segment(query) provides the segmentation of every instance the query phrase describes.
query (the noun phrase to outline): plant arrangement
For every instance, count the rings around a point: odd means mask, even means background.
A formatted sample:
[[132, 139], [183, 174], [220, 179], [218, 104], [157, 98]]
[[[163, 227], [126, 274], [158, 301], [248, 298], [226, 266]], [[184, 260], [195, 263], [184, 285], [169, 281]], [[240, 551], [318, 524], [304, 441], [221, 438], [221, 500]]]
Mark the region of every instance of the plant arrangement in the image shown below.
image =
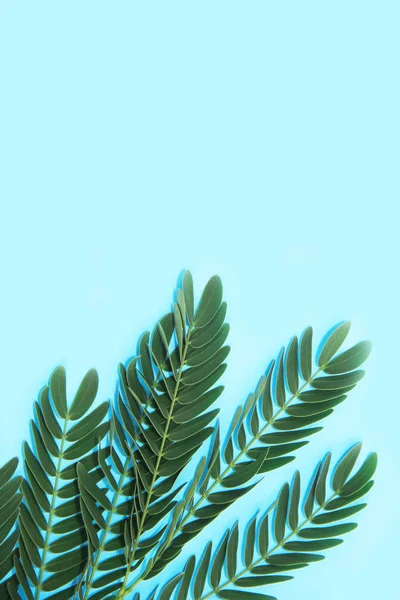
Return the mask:
[[211, 540], [201, 552], [191, 556], [172, 578], [163, 577], [163, 569], [179, 556], [185, 545], [238, 499], [251, 492], [268, 473], [288, 464], [313, 435], [323, 430], [319, 423], [333, 413], [365, 374], [359, 368], [370, 353], [370, 342], [363, 341], [338, 354], [351, 326], [347, 321], [334, 328], [321, 344], [313, 367], [313, 330], [309, 327], [279, 352], [244, 403], [236, 408], [228, 431], [220, 432], [215, 405], [224, 388], [217, 384], [225, 370], [230, 347], [225, 344], [229, 331], [221, 281], [216, 275], [209, 280], [195, 308], [192, 275], [185, 271], [171, 311], [160, 319], [151, 333], [146, 331], [139, 340], [137, 356], [119, 366], [116, 401], [100, 403], [92, 409], [99, 388], [96, 370], [87, 372], [71, 402], [67, 400], [65, 368], [57, 367], [40, 393], [31, 422], [31, 441], [23, 444], [24, 475], [15, 475], [19, 461], [14, 457], [0, 471], [0, 598], [5, 600], [140, 599], [141, 584], [154, 579], [154, 588], [147, 600], [206, 600], [214, 596], [227, 600], [274, 600], [265, 589], [293, 578], [294, 572], [324, 558], [323, 552], [342, 543], [342, 536], [358, 526], [349, 520], [367, 505], [360, 500], [371, 489], [378, 456], [371, 452], [357, 469], [361, 443], [352, 447], [333, 468], [329, 452], [316, 466], [311, 482], [302, 485], [299, 471], [280, 490], [268, 509], [251, 517], [244, 529], [234, 522], [214, 547]]

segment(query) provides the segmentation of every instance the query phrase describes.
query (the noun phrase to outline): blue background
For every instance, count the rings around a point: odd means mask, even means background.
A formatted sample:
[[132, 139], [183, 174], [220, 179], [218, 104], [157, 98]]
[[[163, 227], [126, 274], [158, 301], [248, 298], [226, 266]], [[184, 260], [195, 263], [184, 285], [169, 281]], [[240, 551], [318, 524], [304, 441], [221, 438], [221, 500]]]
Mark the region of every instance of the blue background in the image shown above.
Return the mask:
[[[101, 377], [99, 401], [113, 395], [117, 363], [133, 353], [138, 336], [166, 311], [181, 268], [191, 268], [198, 292], [214, 272], [222, 277], [229, 308], [231, 354], [224, 382], [227, 389], [220, 409], [225, 423], [284, 342], [312, 323], [318, 339], [336, 322], [349, 318], [354, 322], [349, 342], [369, 337], [374, 343], [367, 376], [306, 448], [300, 451], [296, 466], [307, 476], [328, 448], [337, 459], [350, 444], [362, 439], [365, 453], [376, 448], [381, 462], [368, 508], [359, 518], [360, 528], [323, 562], [298, 573], [294, 581], [270, 590], [282, 600], [397, 599], [399, 515], [397, 505], [399, 492], [398, 295], [399, 110], [399, 3], [394, 1], [279, 2], [259, 1], [148, 2], [120, 1], [0, 1], [0, 134], [1, 262], [0, 333], [1, 396], [0, 462], [19, 454], [36, 394], [57, 364], [66, 365], [71, 394], [88, 368], [96, 365]], [[253, 494], [224, 513], [212, 531], [197, 538], [179, 560], [181, 566], [190, 550], [202, 547], [210, 535], [215, 539], [237, 515], [249, 516], [268, 501], [296, 467], [290, 465], [270, 477]]]

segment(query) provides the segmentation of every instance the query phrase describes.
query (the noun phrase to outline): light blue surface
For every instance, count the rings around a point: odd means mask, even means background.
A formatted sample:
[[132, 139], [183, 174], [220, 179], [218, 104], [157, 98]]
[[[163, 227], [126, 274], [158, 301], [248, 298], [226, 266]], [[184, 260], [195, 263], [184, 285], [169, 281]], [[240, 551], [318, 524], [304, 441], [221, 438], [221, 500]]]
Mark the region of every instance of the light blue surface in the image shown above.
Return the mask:
[[[359, 517], [360, 528], [322, 563], [298, 573], [294, 581], [270, 590], [282, 600], [397, 599], [399, 461], [398, 324], [398, 240], [399, 166], [398, 2], [273, 2], [265, 1], [143, 2], [123, 1], [15, 2], [2, 0], [0, 7], [1, 132], [0, 137], [1, 258], [0, 335], [1, 393], [0, 462], [19, 454], [36, 394], [56, 365], [65, 364], [71, 392], [89, 367], [97, 366], [101, 380], [99, 402], [113, 394], [117, 363], [131, 355], [142, 330], [150, 327], [168, 307], [178, 274], [185, 266], [193, 271], [197, 292], [215, 271], [222, 276], [229, 308], [231, 352], [221, 419], [226, 421], [253, 386], [271, 358], [290, 337], [312, 323], [319, 339], [338, 320], [353, 319], [351, 342], [367, 337], [375, 343], [366, 378], [327, 422], [324, 431], [299, 453], [295, 466], [308, 475], [325, 451], [332, 448], [337, 459], [353, 441], [363, 440], [366, 451], [377, 449], [381, 463], [368, 509]], [[289, 464], [220, 518], [211, 530], [214, 540], [237, 515], [251, 516], [256, 507], [265, 505], [295, 467]], [[178, 561], [181, 566], [191, 550], [203, 547], [211, 532], [196, 539]]]

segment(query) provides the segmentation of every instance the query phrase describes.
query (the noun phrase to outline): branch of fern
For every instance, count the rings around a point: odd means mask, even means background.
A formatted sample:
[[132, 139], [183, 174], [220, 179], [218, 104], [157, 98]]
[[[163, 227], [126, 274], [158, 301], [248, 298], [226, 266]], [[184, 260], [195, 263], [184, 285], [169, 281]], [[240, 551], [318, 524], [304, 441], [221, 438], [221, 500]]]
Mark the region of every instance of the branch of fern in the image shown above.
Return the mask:
[[335, 493], [328, 499], [311, 514], [309, 518], [305, 519], [298, 527], [285, 537], [281, 542], [277, 544], [263, 556], [253, 562], [247, 567], [234, 576], [223, 583], [200, 598], [200, 600], [206, 600], [216, 594], [227, 586], [233, 583], [234, 584], [237, 579], [244, 576], [274, 553], [281, 548], [306, 525], [322, 510], [324, 509], [329, 502], [339, 495]]

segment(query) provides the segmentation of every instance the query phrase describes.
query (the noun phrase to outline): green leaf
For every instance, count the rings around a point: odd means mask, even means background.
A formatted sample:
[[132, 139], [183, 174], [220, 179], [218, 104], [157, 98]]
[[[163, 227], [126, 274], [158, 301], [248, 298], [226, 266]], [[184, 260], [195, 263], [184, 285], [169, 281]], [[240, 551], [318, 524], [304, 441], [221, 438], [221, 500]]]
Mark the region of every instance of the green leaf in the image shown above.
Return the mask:
[[238, 538], [239, 535], [238, 524], [237, 522], [233, 527], [230, 533], [227, 544], [226, 557], [226, 567], [228, 576], [231, 580], [235, 576], [237, 567]]
[[211, 493], [208, 497], [208, 501], [212, 503], [219, 504], [229, 504], [239, 498], [246, 493], [252, 489], [256, 484], [256, 483], [243, 488], [232, 489], [228, 491], [223, 491]]
[[257, 520], [257, 514], [251, 520], [247, 528], [246, 532], [244, 552], [244, 562], [246, 567], [250, 567], [252, 563], [254, 554]]
[[237, 590], [226, 589], [218, 592], [217, 596], [223, 600], [276, 600], [276, 597], [271, 596], [263, 594]]
[[288, 386], [289, 390], [292, 394], [296, 394], [298, 390], [299, 384], [299, 378], [298, 373], [299, 369], [298, 360], [298, 340], [295, 335], [290, 341], [285, 359], [285, 367]]
[[331, 374], [339, 374], [346, 373], [358, 368], [366, 361], [370, 354], [372, 346], [371, 342], [367, 341], [362, 341], [355, 345], [332, 360], [324, 367], [324, 372]]
[[[221, 484], [224, 487], [232, 488], [242, 485], [248, 481], [256, 475], [265, 459], [261, 454], [258, 460], [250, 461], [236, 465], [232, 474], [228, 475], [222, 479]], [[264, 457], [266, 457], [268, 452], [268, 448], [266, 447]]]
[[270, 564], [280, 566], [286, 566], [316, 562], [323, 560], [325, 556], [311, 553], [277, 553], [279, 554], [270, 555], [267, 560]]
[[299, 394], [298, 399], [303, 402], [310, 403], [317, 403], [317, 404], [335, 399], [342, 395], [347, 393], [354, 389], [355, 385], [348, 387], [330, 390], [320, 390], [316, 389], [312, 390], [308, 390]]
[[363, 487], [353, 494], [346, 496], [342, 496], [330, 501], [325, 507], [326, 510], [335, 510], [346, 506], [352, 503], [366, 495], [370, 491], [374, 484], [374, 480], [371, 480]]
[[347, 399], [347, 395], [342, 394], [335, 399], [323, 402], [318, 402], [307, 404], [297, 403], [287, 408], [286, 413], [291, 416], [302, 418], [306, 418], [323, 413], [329, 409], [334, 408], [340, 404]]
[[352, 531], [357, 527], [357, 523], [345, 523], [345, 524], [323, 527], [304, 528], [298, 532], [298, 536], [302, 538], [311, 540], [318, 539], [330, 538], [334, 538], [338, 536], [343, 535]]
[[210, 560], [211, 559], [212, 543], [208, 542], [205, 550], [198, 567], [194, 581], [193, 589], [194, 595], [195, 600], [200, 599], [203, 592], [209, 568]]
[[275, 392], [276, 402], [279, 407], [283, 407], [285, 403], [286, 399], [285, 389], [284, 374], [284, 348], [282, 348], [280, 354], [278, 361], [278, 366], [276, 378], [276, 383]]
[[360, 468], [357, 472], [346, 484], [341, 487], [340, 494], [343, 496], [348, 496], [353, 495], [366, 486], [374, 474], [377, 466], [378, 458], [376, 453], [370, 453]]
[[112, 506], [106, 495], [104, 490], [99, 489], [96, 484], [93, 480], [91, 476], [82, 464], [83, 463], [77, 463], [77, 472], [79, 483], [79, 485], [84, 487], [97, 502], [102, 506], [104, 510], [111, 510]]
[[76, 420], [81, 418], [91, 407], [95, 399], [97, 394], [99, 381], [97, 372], [95, 369], [91, 369], [86, 373], [76, 393], [69, 410], [69, 415], [71, 420]]
[[275, 538], [277, 543], [281, 543], [285, 535], [286, 523], [288, 508], [289, 490], [289, 486], [286, 482], [282, 488], [279, 495], [278, 502], [275, 514], [274, 530]]
[[329, 390], [340, 389], [352, 386], [360, 381], [365, 375], [365, 371], [361, 370], [357, 370], [341, 375], [335, 375], [324, 377], [319, 377], [312, 380], [311, 384], [315, 389], [324, 390]]
[[328, 337], [323, 346], [319, 354], [318, 361], [318, 366], [322, 368], [327, 364], [340, 348], [347, 336], [351, 326], [351, 321], [344, 322], [336, 327], [333, 331]]
[[203, 347], [190, 349], [188, 350], [185, 361], [188, 366], [195, 367], [204, 363], [210, 359], [224, 344], [228, 336], [230, 328], [229, 324], [225, 323], [211, 341]]
[[308, 492], [305, 499], [304, 506], [304, 512], [307, 519], [310, 519], [313, 512], [315, 501], [315, 496], [316, 486], [321, 468], [321, 462], [317, 468], [311, 481]]
[[63, 455], [65, 459], [70, 460], [76, 459], [81, 457], [88, 452], [94, 449], [97, 443], [104, 438], [108, 431], [109, 427], [109, 423], [107, 422], [102, 424], [89, 433], [84, 437], [80, 440], [71, 445], [64, 453]]
[[189, 386], [196, 385], [203, 381], [213, 373], [225, 360], [229, 354], [230, 350], [230, 346], [224, 346], [217, 351], [211, 358], [197, 367], [192, 367], [185, 371], [181, 379], [183, 384]]
[[215, 554], [211, 569], [210, 576], [210, 582], [213, 589], [217, 588], [220, 582], [222, 571], [223, 566], [225, 559], [227, 547], [227, 543], [230, 531], [228, 529], [224, 535], [224, 536], [216, 553]]
[[70, 429], [66, 435], [66, 439], [70, 442], [77, 441], [81, 439], [95, 429], [102, 422], [108, 411], [109, 407], [109, 402], [107, 401], [101, 404], [88, 415], [77, 423]]
[[335, 511], [331, 511], [318, 515], [313, 518], [311, 522], [317, 525], [322, 525], [345, 519], [357, 513], [367, 506], [366, 502], [358, 505], [347, 508], [340, 509]]
[[53, 486], [48, 478], [39, 462], [31, 450], [28, 444], [24, 441], [23, 448], [25, 461], [32, 473], [41, 489], [46, 493], [51, 495], [53, 491]]
[[38, 455], [39, 461], [42, 465], [46, 473], [51, 476], [55, 476], [56, 470], [53, 462], [51, 458], [48, 453], [47, 449], [43, 441], [43, 439], [34, 421], [32, 419], [30, 422], [32, 434], [34, 439], [36, 451]]
[[193, 322], [194, 314], [194, 300], [193, 283], [193, 279], [190, 270], [185, 270], [182, 281], [182, 286], [187, 314], [190, 326]]
[[289, 511], [288, 515], [289, 525], [293, 532], [298, 526], [299, 516], [300, 489], [300, 475], [299, 471], [296, 471], [294, 477], [291, 489], [289, 507]]
[[40, 405], [43, 412], [43, 416], [47, 427], [49, 431], [54, 437], [58, 439], [62, 439], [63, 435], [59, 424], [54, 414], [50, 403], [49, 396], [49, 388], [46, 386], [42, 391], [40, 395]]
[[332, 487], [334, 491], [338, 493], [344, 485], [354, 466], [360, 453], [362, 445], [360, 442], [351, 448], [344, 456], [339, 462], [336, 467], [333, 474]]
[[18, 458], [15, 457], [10, 460], [2, 467], [0, 469], [0, 488], [3, 486], [11, 479], [15, 472], [17, 468], [18, 464]]
[[258, 546], [261, 556], [265, 557], [268, 551], [269, 543], [269, 513], [267, 512], [262, 518], [260, 522], [258, 537]]
[[208, 282], [205, 287], [196, 310], [194, 318], [194, 323], [197, 328], [203, 327], [209, 323], [214, 316], [221, 304], [222, 300], [222, 282], [218, 276], [213, 276]]
[[300, 359], [300, 367], [301, 375], [304, 381], [309, 381], [311, 377], [312, 373], [312, 343], [313, 329], [309, 325], [304, 331], [300, 339], [299, 349]]
[[194, 556], [192, 555], [186, 563], [184, 571], [183, 577], [180, 584], [178, 593], [175, 600], [186, 600], [188, 594], [192, 576], [194, 571], [196, 561]]
[[[168, 348], [174, 332], [174, 318], [173, 313], [170, 312], [163, 316], [156, 325], [152, 333], [151, 346], [152, 351], [160, 365], [164, 365], [167, 358]], [[133, 360], [129, 364], [127, 370], [127, 378], [130, 389], [131, 387], [137, 394], [138, 390], [143, 395], [144, 391], [139, 382], [137, 377], [136, 366], [137, 361]], [[162, 331], [164, 335], [164, 339], [162, 339]]]
[[241, 577], [235, 581], [235, 585], [242, 587], [256, 587], [273, 584], [285, 582], [293, 579], [293, 576], [287, 576], [273, 575], [269, 576], [249, 577]]
[[162, 591], [160, 595], [159, 596], [159, 600], [170, 600], [171, 597], [174, 590], [183, 576], [183, 573], [180, 573], [180, 574], [174, 577], [164, 586]]
[[321, 413], [308, 417], [301, 418], [293, 417], [278, 419], [273, 423], [273, 427], [278, 430], [288, 431], [301, 428], [319, 421], [331, 415], [334, 409], [330, 409]]
[[302, 541], [288, 542], [283, 545], [283, 549], [293, 552], [311, 552], [327, 550], [337, 546], [344, 542], [342, 541], [344, 540], [332, 538], [334, 539], [329, 539], [310, 541]]
[[52, 591], [61, 587], [69, 583], [76, 578], [80, 574], [82, 569], [81, 565], [77, 565], [65, 571], [52, 575], [45, 580], [42, 584], [42, 591], [47, 592]]
[[139, 341], [140, 363], [141, 367], [141, 371], [147, 384], [153, 384], [154, 380], [154, 374], [149, 348], [150, 336], [150, 332], [146, 331], [141, 337]]
[[315, 428], [303, 429], [298, 431], [278, 432], [270, 434], [265, 434], [260, 437], [260, 441], [265, 444], [283, 444], [305, 438], [319, 432], [324, 428], [321, 427], [313, 427]]
[[[192, 420], [190, 424], [186, 424], [183, 426], [171, 426], [168, 434], [168, 438], [172, 441], [177, 442], [184, 440], [194, 435], [199, 432], [204, 428], [218, 415], [219, 409], [215, 409], [203, 415]], [[192, 444], [195, 445], [195, 440]]]
[[183, 405], [176, 410], [172, 418], [175, 423], [185, 423], [189, 422], [210, 407], [220, 396], [224, 390], [224, 386], [218, 386], [208, 391], [197, 399], [197, 401], [192, 403]]
[[182, 393], [180, 393], [177, 400], [179, 404], [187, 404], [196, 401], [201, 395], [207, 391], [219, 380], [226, 370], [227, 364], [225, 363], [220, 365], [219, 365], [217, 369], [211, 373], [208, 377], [196, 385], [192, 385], [187, 387]]
[[50, 393], [58, 414], [61, 418], [65, 418], [67, 415], [68, 410], [67, 410], [66, 387], [66, 372], [64, 367], [60, 366], [53, 371], [50, 378]]
[[331, 453], [328, 453], [323, 461], [319, 472], [317, 481], [315, 489], [315, 498], [319, 506], [321, 506], [324, 504], [326, 496], [326, 484], [327, 476], [331, 460]]
[[201, 329], [195, 329], [192, 334], [190, 338], [190, 347], [197, 348], [203, 347], [211, 342], [218, 333], [223, 325], [226, 315], [227, 310], [227, 306], [226, 302], [222, 302], [221, 306], [220, 306], [215, 315], [212, 319], [207, 325], [207, 326]]

